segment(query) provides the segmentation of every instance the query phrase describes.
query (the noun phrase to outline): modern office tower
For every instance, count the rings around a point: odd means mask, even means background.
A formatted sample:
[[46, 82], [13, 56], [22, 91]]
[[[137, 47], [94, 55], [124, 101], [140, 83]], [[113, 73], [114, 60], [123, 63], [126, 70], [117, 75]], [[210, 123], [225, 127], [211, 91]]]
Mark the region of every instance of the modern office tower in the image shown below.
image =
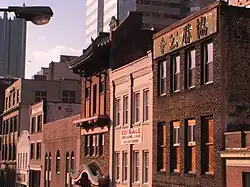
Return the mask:
[[0, 15], [0, 76], [4, 76], [9, 75], [20, 78], [25, 76], [25, 64], [26, 42], [26, 23], [27, 22], [22, 19], [13, 18], [9, 18], [6, 12], [5, 12], [2, 18]]
[[109, 26], [108, 24], [112, 16], [115, 16], [120, 22], [124, 20], [127, 16], [129, 11], [135, 11], [142, 12], [143, 16], [143, 24], [144, 28], [149, 28], [160, 29], [171, 24], [180, 19], [181, 19], [181, 12], [180, 10], [181, 6], [181, 1], [179, 0], [160, 0], [156, 1], [142, 0], [118, 0], [120, 1], [114, 0], [104, 0], [104, 30], [105, 32], [109, 31]]
[[198, 11], [202, 8], [205, 7], [210, 4], [218, 0], [204, 0], [206, 1], [202, 0], [182, 0], [183, 5], [182, 8], [183, 8], [182, 13], [183, 16], [186, 16], [191, 13]]
[[86, 8], [85, 27], [85, 43], [86, 45], [90, 44], [91, 40], [91, 38], [95, 39], [98, 35], [98, 33], [103, 31], [103, 6], [104, 0], [86, 0]]

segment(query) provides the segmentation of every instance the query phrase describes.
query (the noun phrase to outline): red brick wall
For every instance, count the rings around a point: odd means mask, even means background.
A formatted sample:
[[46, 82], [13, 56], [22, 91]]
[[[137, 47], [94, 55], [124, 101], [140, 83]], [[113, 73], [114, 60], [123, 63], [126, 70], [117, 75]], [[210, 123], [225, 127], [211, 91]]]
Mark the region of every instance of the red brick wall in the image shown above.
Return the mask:
[[242, 133], [240, 132], [237, 132], [233, 133], [226, 133], [225, 136], [225, 148], [241, 148], [242, 144]]
[[[200, 82], [201, 58], [201, 52], [200, 54], [201, 45], [206, 39], [199, 41], [192, 45], [196, 48], [196, 88], [191, 90], [184, 90], [184, 52], [185, 48], [180, 49], [181, 61], [181, 92], [177, 94], [170, 94], [170, 76], [167, 72], [167, 85], [166, 96], [157, 97], [157, 88], [158, 66], [157, 61], [154, 62], [153, 67], [154, 74], [153, 79], [154, 88], [153, 109], [154, 122], [153, 133], [153, 147], [155, 148], [153, 151], [153, 186], [169, 186], [180, 185], [183, 187], [204, 186], [219, 187], [224, 186], [224, 165], [220, 158], [219, 150], [225, 149], [224, 136], [224, 132], [229, 128], [231, 132], [243, 128], [247, 128], [247, 124], [250, 124], [249, 110], [250, 98], [250, 87], [248, 85], [250, 81], [250, 75], [249, 77], [250, 68], [249, 64], [250, 58], [248, 54], [250, 50], [250, 14], [249, 9], [234, 7], [224, 5], [218, 8], [219, 15], [218, 18], [218, 28], [219, 32], [207, 39], [212, 39], [214, 44], [214, 80], [213, 84], [203, 86]], [[181, 150], [181, 163], [180, 174], [174, 175], [170, 173], [170, 141], [167, 142], [167, 172], [163, 174], [157, 173], [157, 136], [157, 122], [163, 121], [167, 121], [167, 136], [169, 141], [170, 139], [170, 120], [181, 120], [180, 136]], [[214, 155], [215, 169], [214, 177], [201, 175], [201, 116], [213, 115], [214, 121], [214, 145], [215, 153]], [[196, 152], [196, 161], [197, 169], [195, 175], [184, 174], [184, 160], [185, 156], [184, 149], [184, 120], [188, 118], [196, 118], [195, 137], [197, 137]], [[165, 56], [167, 63], [167, 70], [170, 70], [170, 55]]]
[[[51, 173], [52, 177], [51, 186], [56, 187], [60, 187], [65, 186], [65, 172], [66, 152], [68, 151], [70, 155], [72, 151], [74, 151], [75, 159], [75, 172], [77, 172], [76, 168], [79, 168], [79, 162], [76, 160], [79, 160], [79, 156], [77, 153], [77, 149], [79, 149], [80, 143], [79, 145], [80, 139], [79, 141], [80, 135], [80, 129], [74, 125], [73, 126], [73, 121], [79, 119], [79, 115], [75, 116], [74, 116], [60, 120], [45, 124], [44, 127], [44, 131], [43, 135], [45, 150], [42, 154], [43, 165], [42, 167], [43, 169], [41, 175], [42, 173], [42, 179], [43, 182], [44, 177], [44, 162], [45, 154], [50, 152], [52, 154]], [[60, 160], [61, 158], [60, 167], [60, 174], [56, 174], [56, 153], [58, 149], [60, 152]], [[44, 183], [42, 182], [42, 186]]]
[[242, 172], [250, 172], [250, 167], [240, 167], [228, 166], [226, 169], [227, 174], [226, 179], [227, 183], [227, 187], [242, 187]]

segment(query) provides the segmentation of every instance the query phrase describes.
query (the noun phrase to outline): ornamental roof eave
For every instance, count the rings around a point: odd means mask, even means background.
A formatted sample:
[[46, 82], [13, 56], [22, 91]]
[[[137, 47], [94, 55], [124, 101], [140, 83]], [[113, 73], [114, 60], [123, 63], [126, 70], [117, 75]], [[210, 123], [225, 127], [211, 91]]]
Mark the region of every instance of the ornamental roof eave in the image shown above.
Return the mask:
[[86, 50], [84, 50], [82, 55], [77, 58], [76, 58], [69, 62], [69, 65], [70, 69], [74, 69], [77, 68], [82, 65], [91, 60], [92, 57], [103, 47], [107, 46], [110, 42], [109, 33], [105, 33], [103, 32], [98, 34], [100, 35], [94, 40], [92, 40], [92, 43], [88, 46]]

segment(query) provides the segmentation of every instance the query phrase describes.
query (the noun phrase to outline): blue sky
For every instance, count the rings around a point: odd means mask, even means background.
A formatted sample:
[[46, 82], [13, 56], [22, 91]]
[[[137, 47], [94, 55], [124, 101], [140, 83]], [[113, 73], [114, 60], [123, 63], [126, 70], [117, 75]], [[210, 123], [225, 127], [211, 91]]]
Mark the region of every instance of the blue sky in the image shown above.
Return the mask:
[[0, 7], [2, 8], [7, 7], [11, 5], [21, 5], [25, 2], [26, 6], [30, 5], [47, 5], [51, 7], [54, 13], [54, 15], [48, 25], [38, 26], [28, 23], [27, 25], [27, 40], [26, 63], [26, 77], [29, 78], [43, 67], [48, 65], [51, 61], [55, 61], [59, 60], [60, 54], [76, 55], [80, 55], [82, 50], [84, 46], [84, 30], [85, 4], [85, 0], [0, 0]]

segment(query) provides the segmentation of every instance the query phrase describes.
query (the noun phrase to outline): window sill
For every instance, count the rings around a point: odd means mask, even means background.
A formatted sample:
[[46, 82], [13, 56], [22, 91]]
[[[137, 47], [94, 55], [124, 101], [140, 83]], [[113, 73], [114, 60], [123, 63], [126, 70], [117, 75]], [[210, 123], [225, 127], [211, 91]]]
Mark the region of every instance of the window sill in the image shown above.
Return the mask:
[[162, 97], [168, 95], [165, 93], [161, 94], [159, 94], [158, 97]]
[[131, 126], [135, 127], [136, 126], [140, 126], [140, 122], [136, 122]]
[[188, 142], [188, 146], [190, 146], [191, 147], [196, 145], [196, 142]]
[[115, 180], [116, 185], [117, 184], [120, 184], [120, 180]]
[[214, 172], [205, 172], [205, 175], [213, 176], [214, 174]]
[[124, 185], [127, 185], [127, 181], [124, 181], [120, 184]]
[[138, 182], [133, 182], [133, 184], [131, 185], [136, 186], [140, 186], [139, 180]]
[[121, 127], [125, 129], [130, 127], [128, 125], [128, 124], [124, 125]]
[[57, 175], [60, 175], [60, 172], [56, 172]]
[[141, 124], [144, 125], [149, 125], [149, 120], [145, 121]]
[[144, 187], [148, 187], [150, 185], [147, 183], [143, 183], [142, 186]]
[[196, 172], [194, 171], [187, 171], [189, 172], [185, 173], [185, 176], [196, 177]]
[[174, 147], [179, 147], [180, 145], [180, 143], [177, 143], [172, 146]]
[[115, 126], [114, 129], [121, 129], [121, 128], [120, 124], [119, 126]]
[[178, 169], [174, 169], [174, 172], [172, 173], [179, 174], [180, 174], [180, 170]]
[[213, 81], [208, 81], [210, 82], [205, 82], [205, 85], [208, 85], [213, 83]]

